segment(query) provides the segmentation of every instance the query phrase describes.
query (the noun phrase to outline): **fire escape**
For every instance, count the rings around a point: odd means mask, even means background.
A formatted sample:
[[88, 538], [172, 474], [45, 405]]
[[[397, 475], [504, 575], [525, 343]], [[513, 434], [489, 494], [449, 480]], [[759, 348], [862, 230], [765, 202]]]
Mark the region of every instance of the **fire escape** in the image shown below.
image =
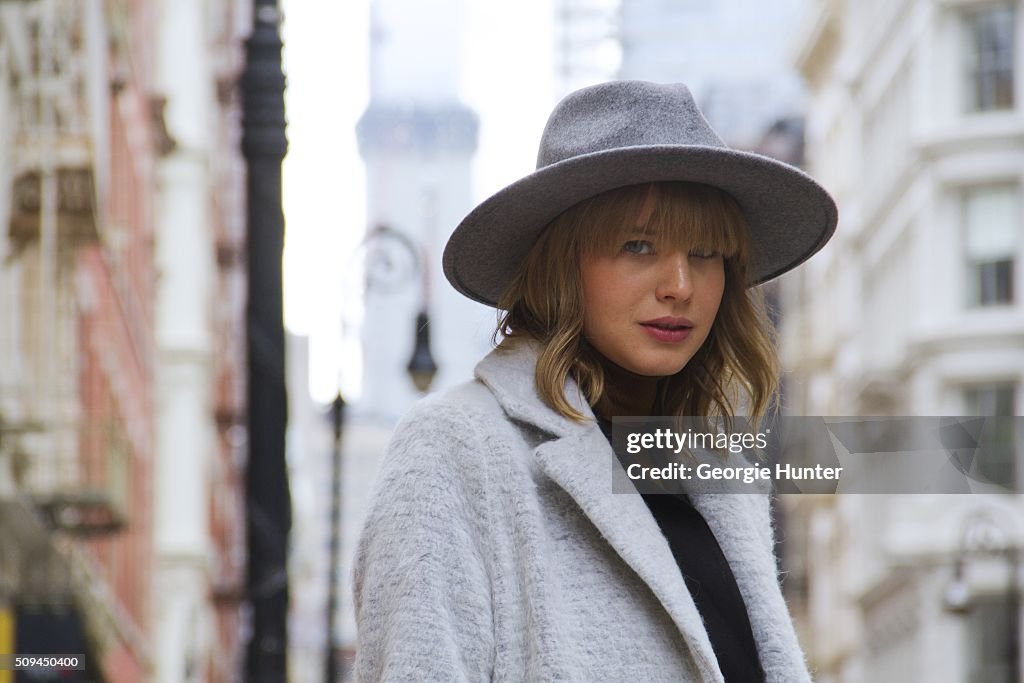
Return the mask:
[[10, 146], [0, 153], [0, 178], [9, 182], [10, 201], [6, 224], [7, 258], [1, 263], [16, 291], [12, 298], [0, 300], [0, 308], [13, 300], [14, 311], [2, 311], [3, 348], [15, 356], [14, 375], [0, 380], [0, 463], [9, 463], [9, 473], [0, 471], [0, 593], [0, 603], [76, 606], [86, 616], [103, 615], [102, 631], [117, 631], [123, 640], [137, 640], [137, 634], [123, 634], [117, 615], [95, 580], [96, 570], [77, 541], [118, 531], [125, 524], [127, 480], [115, 467], [103, 483], [86, 485], [82, 468], [82, 442], [94, 430], [110, 430], [112, 426], [84, 421], [80, 374], [79, 323], [84, 293], [75, 278], [76, 257], [82, 248], [103, 241], [100, 218], [106, 180], [109, 93], [107, 28], [103, 2], [96, 0], [33, 0], [17, 3], [0, 3], [0, 43], [6, 42], [7, 117], [9, 128], [2, 137]]
[[[100, 241], [99, 204], [103, 181], [102, 154], [106, 131], [106, 99], [102, 4], [72, 0], [37, 0], [19, 5], [7, 18], [22, 24], [10, 34], [22, 33], [26, 41], [17, 47], [14, 101], [17, 119], [12, 156], [12, 195], [8, 229], [9, 259], [17, 261], [22, 273], [21, 358], [25, 359], [23, 373], [17, 380], [21, 413], [43, 429], [19, 440], [30, 456], [19, 482], [55, 528], [73, 533], [97, 533], [118, 527], [111, 490], [82, 490], [79, 440], [82, 435], [77, 314], [82, 292], [77, 292], [74, 277], [75, 256], [82, 246]], [[101, 425], [85, 425], [90, 429], [103, 429]]]

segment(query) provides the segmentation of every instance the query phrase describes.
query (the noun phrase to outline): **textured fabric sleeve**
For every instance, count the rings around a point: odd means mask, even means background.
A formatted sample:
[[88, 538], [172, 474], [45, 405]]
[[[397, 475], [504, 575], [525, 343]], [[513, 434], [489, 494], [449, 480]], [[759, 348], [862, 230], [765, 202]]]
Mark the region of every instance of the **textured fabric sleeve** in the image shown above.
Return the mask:
[[482, 503], [486, 498], [482, 468], [487, 456], [474, 442], [474, 427], [458, 407], [427, 399], [419, 404], [397, 427], [378, 478], [374, 499], [358, 545], [354, 571], [354, 591], [358, 639], [355, 672], [357, 681], [483, 681], [491, 679], [494, 655], [490, 583], [481, 546]]

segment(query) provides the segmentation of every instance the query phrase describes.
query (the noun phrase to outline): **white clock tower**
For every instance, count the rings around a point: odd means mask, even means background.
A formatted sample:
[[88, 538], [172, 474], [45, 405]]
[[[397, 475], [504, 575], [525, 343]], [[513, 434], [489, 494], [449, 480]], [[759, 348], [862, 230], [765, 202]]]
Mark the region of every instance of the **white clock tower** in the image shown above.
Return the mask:
[[460, 0], [426, 3], [416, 0], [376, 0], [372, 6], [370, 105], [357, 126], [360, 151], [367, 167], [367, 242], [365, 310], [363, 333], [364, 378], [360, 412], [390, 420], [398, 418], [419, 395], [407, 369], [416, 346], [418, 314], [428, 314], [430, 352], [438, 370], [432, 388], [439, 389], [471, 378], [473, 365], [489, 350], [489, 338], [495, 319], [493, 311], [464, 299], [447, 284], [441, 270], [441, 253], [451, 231], [472, 207], [471, 161], [477, 146], [478, 117], [458, 100], [461, 8]]

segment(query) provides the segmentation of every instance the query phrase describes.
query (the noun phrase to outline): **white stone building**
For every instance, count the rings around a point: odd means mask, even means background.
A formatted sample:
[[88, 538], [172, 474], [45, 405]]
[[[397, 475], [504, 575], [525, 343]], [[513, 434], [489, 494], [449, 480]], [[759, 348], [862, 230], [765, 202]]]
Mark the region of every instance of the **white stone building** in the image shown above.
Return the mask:
[[438, 369], [434, 389], [471, 379], [474, 363], [489, 350], [488, 338], [495, 318], [489, 310], [462, 297], [447, 284], [440, 267], [441, 253], [452, 230], [472, 207], [471, 162], [477, 143], [478, 117], [459, 100], [458, 83], [462, 8], [456, 0], [430, 6], [410, 0], [378, 0], [372, 5], [370, 103], [358, 126], [360, 152], [366, 164], [367, 198], [367, 249], [363, 331], [364, 389], [358, 408], [362, 413], [394, 420], [406, 412], [418, 394], [405, 369], [413, 352], [418, 313], [425, 309], [430, 315], [431, 350]]
[[[1024, 18], [1020, 1], [930, 0], [869, 1], [819, 0], [810, 8], [796, 46], [798, 66], [808, 81], [807, 169], [833, 192], [841, 211], [836, 237], [823, 251], [783, 280], [783, 346], [788, 413], [809, 415], [1020, 415], [1024, 402], [1024, 189], [1024, 60], [1021, 53]], [[819, 681], [1016, 681], [1020, 670], [1019, 585], [1012, 576], [1024, 537], [1024, 506], [1015, 496], [850, 496], [790, 498], [787, 537], [798, 539], [787, 559], [805, 642]]]

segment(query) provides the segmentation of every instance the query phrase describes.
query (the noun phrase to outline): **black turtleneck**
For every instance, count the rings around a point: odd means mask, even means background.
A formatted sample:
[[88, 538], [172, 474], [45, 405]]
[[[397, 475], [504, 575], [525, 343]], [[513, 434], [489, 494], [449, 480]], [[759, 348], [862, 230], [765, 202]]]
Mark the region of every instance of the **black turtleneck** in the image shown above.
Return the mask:
[[[720, 667], [727, 683], [764, 681], [764, 675], [760, 665], [747, 611], [730, 566], [707, 523], [686, 497], [667, 494], [643, 494], [642, 497], [666, 538], [687, 586], [702, 617]], [[611, 418], [617, 416], [641, 416], [653, 414], [656, 408], [659, 378], [636, 375], [595, 352], [594, 356], [604, 369], [605, 385], [603, 396], [593, 407], [599, 425], [610, 443], [612, 435]]]
[[609, 360], [595, 349], [591, 349], [592, 356], [601, 365], [604, 376], [604, 385], [602, 397], [593, 407], [595, 414], [609, 419], [614, 416], [646, 416], [653, 415], [656, 408], [659, 381], [663, 378], [652, 376], [646, 376], [634, 373]]

